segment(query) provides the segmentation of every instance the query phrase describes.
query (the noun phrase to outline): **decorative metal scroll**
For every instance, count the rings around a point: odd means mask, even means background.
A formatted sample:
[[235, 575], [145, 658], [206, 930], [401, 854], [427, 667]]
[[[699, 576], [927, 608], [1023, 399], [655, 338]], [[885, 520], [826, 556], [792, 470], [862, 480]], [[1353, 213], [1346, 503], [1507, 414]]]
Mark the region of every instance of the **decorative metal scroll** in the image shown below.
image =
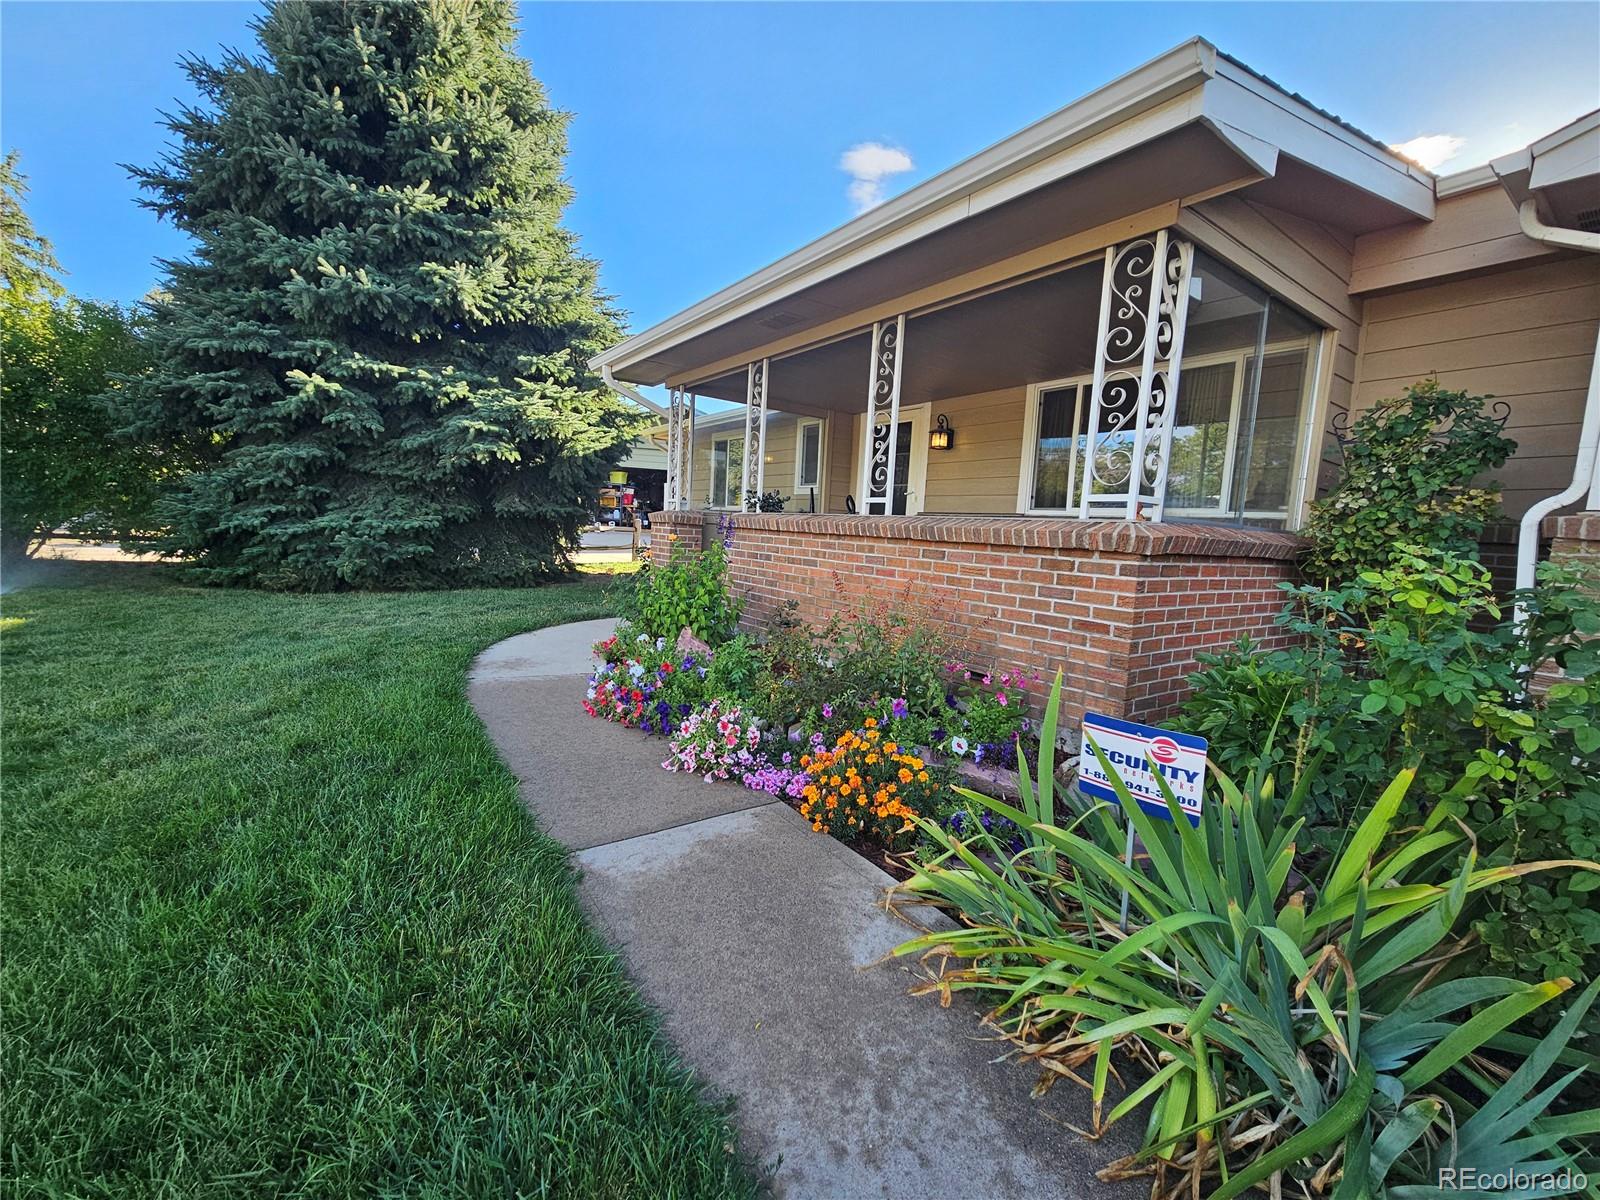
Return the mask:
[[866, 429], [867, 436], [863, 440], [865, 462], [864, 513], [892, 515], [895, 489], [895, 469], [899, 428], [899, 412], [905, 320], [903, 313], [892, 321], [875, 323], [872, 335]]
[[1107, 249], [1104, 271], [1080, 509], [1082, 517], [1162, 518], [1193, 258], [1193, 244], [1173, 238], [1164, 230]]
[[[1347, 449], [1357, 440], [1352, 432], [1353, 422], [1366, 413], [1353, 415], [1348, 409], [1339, 409], [1334, 411], [1329, 419], [1329, 429], [1341, 462], [1345, 461]], [[1508, 401], [1496, 400], [1488, 407], [1485, 422], [1481, 427], [1486, 432], [1490, 423], [1494, 424], [1500, 431], [1504, 430], [1512, 411]], [[1430, 441], [1442, 442], [1447, 440], [1454, 427], [1454, 420], [1447, 420], [1434, 427], [1428, 436]], [[1374, 408], [1383, 408], [1387, 406], [1404, 406], [1407, 402], [1403, 399], [1381, 400]]]
[[677, 510], [685, 507], [683, 500], [688, 491], [684, 477], [684, 444], [687, 438], [685, 403], [687, 398], [681, 388], [673, 388], [670, 392], [668, 422], [667, 474], [664, 492], [664, 505], [667, 510]]
[[750, 364], [747, 371], [747, 398], [745, 424], [745, 438], [741, 497], [743, 510], [752, 512], [759, 510], [759, 499], [764, 486], [764, 436], [766, 424], [766, 403], [769, 360], [764, 359]]
[[692, 486], [693, 437], [695, 397], [678, 387], [670, 390], [667, 460], [667, 475], [663, 506], [669, 510], [683, 510], [691, 508]]

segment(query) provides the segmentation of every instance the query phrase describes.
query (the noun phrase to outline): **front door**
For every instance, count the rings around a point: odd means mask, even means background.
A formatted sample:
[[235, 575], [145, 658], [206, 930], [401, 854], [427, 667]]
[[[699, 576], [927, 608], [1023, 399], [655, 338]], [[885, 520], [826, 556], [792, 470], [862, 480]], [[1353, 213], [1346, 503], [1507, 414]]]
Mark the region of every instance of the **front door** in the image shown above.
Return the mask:
[[[928, 405], [902, 407], [898, 426], [894, 470], [894, 484], [891, 510], [894, 515], [914, 515], [924, 510], [928, 439]], [[863, 514], [870, 511], [864, 499], [870, 493], [867, 484], [867, 464], [881, 447], [888, 434], [888, 423], [874, 425], [872, 453], [863, 459], [858, 488]], [[865, 423], [865, 415], [857, 418], [857, 442], [859, 446]]]

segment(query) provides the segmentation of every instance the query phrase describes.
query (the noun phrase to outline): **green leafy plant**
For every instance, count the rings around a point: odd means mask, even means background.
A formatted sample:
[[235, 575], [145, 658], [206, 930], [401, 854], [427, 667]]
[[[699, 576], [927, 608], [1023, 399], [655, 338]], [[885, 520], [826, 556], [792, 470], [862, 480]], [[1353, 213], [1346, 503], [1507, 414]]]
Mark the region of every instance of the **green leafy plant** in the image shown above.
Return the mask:
[[744, 508], [748, 511], [755, 511], [765, 513], [779, 513], [785, 510], [787, 499], [778, 489], [761, 492], [751, 489], [746, 491]]
[[[966, 791], [968, 800], [1021, 826], [1030, 844], [1013, 855], [978, 827], [965, 839], [926, 822], [925, 833], [939, 848], [903, 887], [958, 914], [964, 927], [930, 933], [897, 948], [945, 964], [925, 991], [972, 991], [994, 1002], [990, 1020], [1055, 1077], [1088, 1075], [1097, 1132], [1142, 1110], [1147, 1113], [1143, 1147], [1107, 1173], [1157, 1172], [1161, 1195], [1188, 1190], [1225, 1200], [1258, 1186], [1345, 1198], [1432, 1195], [1441, 1168], [1552, 1173], [1577, 1160], [1583, 1138], [1600, 1129], [1600, 1110], [1556, 1114], [1554, 1106], [1593, 1059], [1570, 1045], [1600, 986], [1586, 988], [1541, 1041], [1520, 1034], [1517, 1024], [1573, 987], [1568, 978], [1532, 983], [1456, 972], [1472, 937], [1462, 930], [1468, 907], [1505, 880], [1561, 870], [1600, 873], [1600, 863], [1566, 860], [1483, 866], [1470, 835], [1434, 804], [1420, 826], [1400, 820], [1417, 772], [1402, 769], [1312, 881], [1297, 849], [1305, 785], [1280, 798], [1271, 775], [1249, 775], [1238, 786], [1222, 774], [1196, 828], [1167, 793], [1171, 821], [1154, 819], [1118, 784], [1118, 805], [1079, 802], [1061, 825], [1053, 817], [1053, 737], [1042, 740], [1036, 780], [1018, 808]], [[1148, 1074], [1105, 1112], [1115, 1051], [1145, 1063]], [[1122, 858], [1126, 823], [1137, 832], [1145, 858], [1129, 867]], [[1059, 676], [1045, 718], [1052, 726], [1061, 701]], [[1119, 921], [1125, 892], [1133, 920]]]
[[744, 604], [730, 594], [727, 581], [729, 532], [702, 549], [692, 549], [674, 539], [666, 564], [645, 566], [631, 578], [621, 599], [625, 620], [653, 638], [660, 637], [674, 643], [685, 627], [697, 638], [714, 648], [733, 636]]
[[1330, 495], [1314, 504], [1305, 531], [1315, 546], [1306, 563], [1307, 575], [1316, 580], [1352, 580], [1360, 571], [1387, 567], [1400, 546], [1417, 545], [1466, 554], [1474, 549], [1484, 524], [1498, 505], [1498, 485], [1480, 486], [1472, 482], [1483, 473], [1503, 464], [1517, 446], [1502, 434], [1500, 420], [1484, 411], [1485, 398], [1442, 388], [1435, 378], [1410, 386], [1401, 397], [1384, 401], [1364, 413], [1352, 426], [1345, 441], [1342, 479]]
[[0, 562], [10, 565], [36, 552], [60, 526], [86, 536], [126, 539], [151, 532], [160, 489], [196, 463], [194, 449], [181, 438], [164, 443], [118, 437], [122, 420], [116, 407], [123, 379], [143, 372], [151, 359], [136, 316], [116, 306], [68, 297], [54, 276], [59, 270], [48, 242], [36, 233], [22, 203], [27, 191], [13, 152], [0, 161], [0, 253], [5, 257], [0, 298], [0, 509]]
[[[1234, 774], [1283, 770], [1290, 788], [1305, 790], [1308, 846], [1330, 849], [1340, 843], [1356, 813], [1406, 762], [1421, 760], [1428, 802], [1473, 825], [1488, 863], [1600, 853], [1600, 696], [1600, 587], [1580, 566], [1543, 563], [1534, 588], [1513, 597], [1528, 616], [1521, 626], [1505, 618], [1484, 569], [1473, 560], [1408, 548], [1384, 570], [1367, 571], [1345, 588], [1296, 587], [1281, 620], [1302, 638], [1292, 649], [1259, 655], [1241, 646], [1197, 675], [1181, 723], [1209, 738], [1211, 759]], [[1563, 975], [1600, 978], [1600, 919], [1589, 900], [1594, 883], [1588, 876], [1509, 880], [1491, 894], [1476, 927], [1493, 962], [1547, 979]], [[1401, 817], [1419, 823], [1429, 812], [1414, 801]]]

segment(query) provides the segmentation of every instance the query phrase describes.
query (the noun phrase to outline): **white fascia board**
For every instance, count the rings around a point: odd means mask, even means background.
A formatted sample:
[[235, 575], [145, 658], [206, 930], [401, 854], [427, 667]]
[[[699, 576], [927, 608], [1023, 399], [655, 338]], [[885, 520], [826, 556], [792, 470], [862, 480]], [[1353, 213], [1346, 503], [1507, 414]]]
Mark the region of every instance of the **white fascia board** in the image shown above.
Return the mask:
[[1436, 196], [1441, 199], [1498, 185], [1498, 178], [1489, 163], [1440, 177], [1435, 181]]
[[[1217, 56], [1213, 47], [1196, 37], [1100, 89], [875, 208], [774, 263], [598, 355], [589, 362], [593, 369], [649, 358], [656, 351], [770, 303], [776, 293], [798, 291], [970, 215], [970, 197], [1045, 160], [1057, 171], [1075, 172], [1090, 164], [1077, 155], [1072, 163], [1061, 152], [1140, 115], [1205, 82], [1216, 70]], [[1033, 171], [1031, 188], [1057, 176]], [[985, 206], [1001, 202], [1009, 188], [991, 193]]]
[[1600, 175], [1600, 111], [1596, 111], [1531, 145], [1533, 166], [1528, 186], [1538, 189]]
[[1536, 140], [1528, 147], [1536, 157], [1572, 140], [1580, 139], [1586, 134], [1592, 134], [1600, 130], [1600, 109], [1596, 109], [1578, 118], [1566, 125]]
[[1434, 215], [1434, 175], [1381, 148], [1223, 59], [1218, 61], [1216, 77], [1206, 87], [1206, 115], [1215, 125], [1232, 127], [1326, 173], [1342, 179], [1421, 218], [1431, 220]]

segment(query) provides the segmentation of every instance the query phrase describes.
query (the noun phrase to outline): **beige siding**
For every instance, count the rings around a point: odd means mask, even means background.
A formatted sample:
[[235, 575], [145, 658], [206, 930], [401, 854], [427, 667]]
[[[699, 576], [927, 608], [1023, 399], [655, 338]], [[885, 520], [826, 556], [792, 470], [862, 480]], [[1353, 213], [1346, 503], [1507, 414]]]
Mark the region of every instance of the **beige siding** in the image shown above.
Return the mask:
[[1016, 514], [1026, 389], [1015, 388], [932, 403], [930, 424], [944, 413], [955, 431], [952, 447], [946, 451], [929, 451], [927, 468], [927, 499], [924, 511], [953, 513]]
[[1354, 401], [1357, 413], [1434, 373], [1445, 386], [1498, 397], [1511, 406], [1507, 433], [1519, 443], [1517, 453], [1499, 474], [1507, 514], [1517, 517], [1534, 501], [1559, 489], [1571, 476], [1579, 423], [1600, 321], [1600, 261], [1586, 256], [1536, 264], [1368, 298]]
[[[1016, 514], [1026, 388], [1012, 388], [933, 402], [929, 407], [929, 428], [942, 413], [956, 432], [951, 450], [928, 451], [924, 513]], [[832, 447], [837, 447], [829, 467], [831, 511], [843, 511], [845, 493], [853, 494], [860, 505], [858, 421], [850, 414], [835, 414]]]
[[1357, 237], [1350, 288], [1358, 293], [1409, 285], [1550, 257], [1550, 250], [1521, 233], [1516, 211], [1503, 187], [1493, 186], [1441, 199], [1432, 222], [1415, 222]]
[[[767, 490], [775, 490], [790, 500], [789, 511], [803, 511], [809, 502], [809, 497], [795, 497], [797, 431], [799, 421], [805, 419], [789, 413], [769, 412], [766, 436], [764, 485]], [[697, 434], [693, 460], [692, 501], [696, 506], [705, 505], [710, 489], [712, 441], [742, 433], [742, 424], [734, 423], [711, 430], [703, 427]], [[836, 473], [838, 464], [825, 428], [825, 447], [823, 488], [819, 488], [818, 502], [820, 511], [827, 511], [828, 504], [833, 503], [842, 512], [844, 491]], [[842, 422], [836, 414], [831, 420], [836, 427]]]

